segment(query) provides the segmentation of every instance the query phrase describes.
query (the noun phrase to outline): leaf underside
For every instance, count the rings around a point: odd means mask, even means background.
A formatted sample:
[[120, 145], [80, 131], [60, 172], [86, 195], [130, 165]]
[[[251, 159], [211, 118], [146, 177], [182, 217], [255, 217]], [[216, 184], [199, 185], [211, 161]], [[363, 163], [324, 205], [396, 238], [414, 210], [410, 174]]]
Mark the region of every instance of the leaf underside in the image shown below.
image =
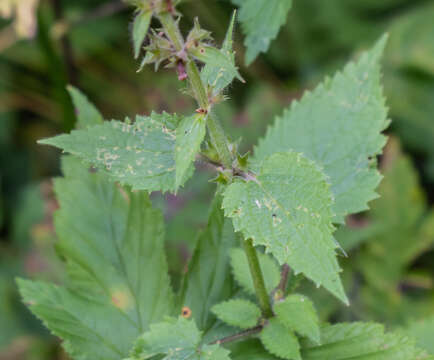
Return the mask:
[[265, 137], [261, 139], [255, 149], [253, 163], [257, 166], [267, 157], [276, 152], [285, 152], [289, 150], [300, 152], [323, 168], [324, 173], [328, 176], [335, 202], [333, 209], [336, 215], [333, 222], [343, 223], [345, 215], [366, 210], [368, 202], [377, 197], [375, 190], [382, 178], [376, 168], [375, 156], [380, 154], [387, 138], [380, 133], [388, 126], [387, 112], [380, 82], [381, 76], [379, 63], [387, 38], [383, 37], [369, 52], [364, 53], [356, 63], [349, 63], [342, 72], [338, 72], [332, 79], [328, 78], [312, 92], [307, 92], [299, 102], [294, 102], [275, 122], [268, 130]]
[[259, 175], [253, 180], [247, 182], [237, 181], [228, 186], [224, 194], [223, 207], [225, 211], [225, 215], [232, 218], [235, 230], [243, 233], [245, 239], [252, 238], [255, 245], [263, 245], [267, 252], [271, 252], [281, 264], [289, 264], [296, 274], [301, 272], [315, 282], [318, 286], [322, 285], [340, 299], [348, 303], [339, 276], [340, 269], [336, 257], [335, 249], [337, 245], [332, 235], [334, 228], [331, 222], [333, 217], [331, 192], [325, 177], [315, 164], [300, 154], [289, 152], [275, 154], [264, 160], [259, 171]]

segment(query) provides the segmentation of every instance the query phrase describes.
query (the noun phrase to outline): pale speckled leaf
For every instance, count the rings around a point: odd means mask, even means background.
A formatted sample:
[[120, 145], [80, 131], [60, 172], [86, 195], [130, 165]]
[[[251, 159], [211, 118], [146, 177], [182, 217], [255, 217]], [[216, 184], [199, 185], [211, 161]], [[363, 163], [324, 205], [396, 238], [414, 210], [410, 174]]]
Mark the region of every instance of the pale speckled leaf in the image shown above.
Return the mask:
[[253, 327], [257, 324], [259, 319], [261, 315], [261, 311], [257, 305], [247, 300], [241, 299], [233, 299], [218, 304], [212, 307], [212, 311], [220, 320], [230, 325], [238, 327], [245, 329]]
[[183, 183], [186, 176], [193, 163], [196, 156], [200, 149], [201, 144], [206, 134], [206, 116], [199, 114], [183, 118], [176, 131], [176, 147], [175, 154], [176, 174], [175, 189], [179, 188]]
[[132, 37], [133, 37], [134, 55], [135, 59], [139, 58], [140, 49], [147, 34], [151, 20], [152, 16], [152, 11], [148, 10], [139, 11], [135, 17], [133, 24]]
[[97, 109], [80, 90], [72, 86], [68, 86], [67, 89], [70, 95], [75, 109], [77, 120], [77, 127], [82, 129], [92, 126], [102, 124], [104, 120], [103, 117]]
[[291, 360], [302, 360], [300, 353], [300, 345], [298, 340], [294, 333], [283, 325], [275, 318], [271, 318], [260, 334], [260, 339], [265, 348], [272, 354], [284, 359]]
[[[151, 116], [137, 116], [135, 123], [123, 122], [113, 120], [84, 130], [75, 130], [68, 134], [60, 135], [53, 138], [42, 140], [38, 143], [55, 146], [81, 158], [86, 162], [95, 166], [106, 173], [112, 179], [121, 183], [130, 185], [134, 190], [161, 191], [176, 191], [175, 165], [176, 126], [182, 118], [175, 115], [151, 113]], [[187, 171], [185, 176], [184, 181], [191, 175], [193, 171]]]
[[282, 117], [277, 118], [275, 124], [269, 128], [265, 137], [261, 139], [255, 150], [254, 162], [258, 163], [273, 153], [293, 150], [304, 154], [324, 169], [325, 174], [329, 176], [335, 203], [333, 209], [336, 214], [334, 222], [343, 223], [344, 217], [349, 214], [368, 209], [367, 203], [377, 197], [375, 190], [382, 178], [376, 168], [375, 157], [381, 152], [387, 138], [380, 133], [388, 126], [387, 112], [380, 82], [380, 67], [379, 63], [387, 38], [383, 37], [370, 51], [363, 54], [357, 63], [349, 63], [343, 71], [336, 74], [332, 79], [328, 78], [311, 93], [309, 92], [298, 102], [294, 102], [289, 109], [285, 111]]
[[225, 215], [232, 218], [235, 230], [242, 232], [245, 238], [252, 238], [255, 245], [263, 245], [267, 251], [271, 252], [281, 264], [288, 263], [296, 274], [302, 272], [319, 286], [322, 285], [345, 303], [348, 303], [339, 276], [340, 269], [336, 257], [335, 249], [337, 244], [332, 235], [334, 228], [331, 222], [333, 217], [332, 206], [333, 202], [330, 188], [325, 176], [314, 163], [300, 154], [293, 152], [273, 154], [263, 161], [258, 176], [250, 181], [237, 181], [231, 184], [225, 191], [223, 205]]
[[292, 5], [292, 0], [232, 0], [232, 2], [240, 7], [239, 16], [239, 20], [242, 25], [242, 30], [246, 37], [244, 43], [247, 48], [246, 57], [246, 61], [247, 65], [253, 62], [260, 53], [268, 50], [270, 43], [277, 35], [281, 27], [286, 21], [287, 15]]
[[414, 360], [431, 359], [424, 351], [417, 348], [414, 344], [413, 340], [404, 335], [396, 333], [384, 333], [384, 328], [381, 324], [356, 322], [354, 323], [344, 323], [333, 325], [327, 325], [321, 329], [321, 345], [314, 344], [308, 341], [302, 342], [302, 356], [303, 360], [348, 360], [352, 359], [365, 360]]
[[66, 261], [68, 280], [65, 288], [46, 283], [19, 280], [19, 285], [22, 296], [32, 312], [56, 335], [62, 338], [65, 349], [74, 359], [113, 360], [127, 356], [134, 340], [153, 323], [170, 314], [173, 309], [173, 298], [165, 255], [163, 219], [161, 212], [153, 209], [146, 193], [128, 191], [107, 180], [104, 174], [89, 171], [75, 158], [69, 156], [63, 159], [64, 178], [55, 179], [55, 189], [61, 208], [55, 213], [55, 227], [60, 240], [57, 245], [58, 252]]
[[129, 360], [144, 360], [160, 354], [165, 354], [164, 360], [229, 360], [229, 351], [217, 345], [206, 345], [200, 347], [202, 335], [193, 320], [190, 320], [180, 317], [177, 319], [169, 318], [163, 322], [151, 325], [150, 330], [139, 337], [134, 346], [130, 356]]
[[289, 296], [281, 302], [277, 302], [274, 307], [274, 311], [278, 320], [288, 328], [300, 334], [301, 335], [309, 338], [316, 343], [320, 343], [320, 332], [319, 319], [313, 304], [307, 297], [297, 294], [289, 295]]

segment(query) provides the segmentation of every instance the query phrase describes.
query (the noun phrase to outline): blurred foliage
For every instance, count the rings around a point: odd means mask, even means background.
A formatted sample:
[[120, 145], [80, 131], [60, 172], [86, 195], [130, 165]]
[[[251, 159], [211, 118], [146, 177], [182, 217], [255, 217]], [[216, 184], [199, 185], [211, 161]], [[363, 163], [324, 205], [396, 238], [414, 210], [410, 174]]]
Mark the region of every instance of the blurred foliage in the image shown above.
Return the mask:
[[[383, 321], [390, 327], [399, 327], [414, 335], [431, 351], [432, 320], [419, 321], [429, 315], [434, 316], [434, 266], [433, 262], [434, 214], [432, 210], [434, 171], [434, 0], [294, 0], [288, 19], [267, 54], [262, 54], [249, 68], [244, 65], [243, 35], [239, 28], [235, 32], [234, 46], [240, 71], [248, 84], [234, 83], [227, 93], [231, 98], [216, 109], [232, 139], [243, 138], [243, 150], [249, 151], [271, 122], [294, 99], [299, 98], [304, 89], [311, 88], [326, 74], [330, 74], [361, 49], [369, 46], [386, 30], [390, 37], [383, 66], [385, 91], [392, 121], [391, 133], [394, 137], [380, 163], [385, 177], [379, 189], [381, 198], [372, 202], [370, 211], [347, 219], [347, 226], [339, 229], [336, 236], [348, 253], [348, 258], [342, 258], [343, 276], [352, 305], [344, 309], [325, 293], [302, 284], [304, 291], [314, 294], [315, 304], [320, 307], [323, 320], [353, 320], [358, 319]], [[150, 66], [137, 73], [139, 63], [134, 61], [129, 27], [134, 16], [123, 2], [115, 0], [40, 0], [35, 12], [28, 11], [37, 1], [0, 0], [0, 83], [0, 319], [0, 359], [65, 359], [55, 342], [20, 303], [13, 278], [18, 275], [63, 282], [63, 275], [54, 253], [55, 236], [52, 225], [52, 214], [57, 206], [51, 192], [51, 183], [45, 179], [59, 174], [58, 153], [47, 147], [36, 146], [37, 139], [71, 129], [75, 121], [74, 109], [66, 89], [67, 84], [72, 84], [85, 92], [98, 107], [106, 119], [120, 119], [137, 114], [148, 114], [151, 110], [186, 113], [194, 109], [193, 101], [179, 92], [182, 88], [173, 70], [163, 70], [156, 75]], [[200, 173], [177, 196], [153, 194], [152, 201], [165, 212], [167, 227], [166, 235], [170, 269], [176, 287], [197, 239], [197, 230], [205, 225], [215, 185], [208, 182], [212, 173], [199, 162]], [[188, 30], [198, 15], [202, 26], [211, 30], [219, 43], [223, 40], [233, 7], [229, 0], [186, 0], [182, 2], [183, 28]], [[19, 28], [23, 23], [29, 31], [24, 35]], [[26, 6], [26, 10], [18, 11], [16, 6]]]

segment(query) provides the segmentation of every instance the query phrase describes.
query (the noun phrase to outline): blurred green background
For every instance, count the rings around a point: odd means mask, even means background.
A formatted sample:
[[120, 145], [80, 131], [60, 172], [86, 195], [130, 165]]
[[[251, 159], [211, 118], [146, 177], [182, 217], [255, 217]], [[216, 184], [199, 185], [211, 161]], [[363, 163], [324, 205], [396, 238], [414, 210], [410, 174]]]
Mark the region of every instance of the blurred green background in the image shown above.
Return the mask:
[[[326, 74], [331, 74], [386, 32], [391, 35], [383, 62], [384, 84], [392, 125], [387, 132], [392, 136], [379, 164], [385, 177], [378, 191], [383, 197], [372, 202], [370, 212], [353, 216], [335, 234], [350, 256], [341, 259], [345, 284], [352, 306], [345, 309], [324, 291], [312, 288], [307, 282], [301, 281], [301, 290], [312, 296], [324, 320], [333, 321], [373, 320], [383, 322], [390, 328], [401, 328], [417, 336], [421, 343], [434, 354], [434, 211], [434, 0], [295, 0], [287, 22], [268, 52], [247, 69], [244, 65], [243, 37], [239, 28], [235, 32], [235, 47], [240, 70], [247, 83], [234, 83], [228, 91], [229, 99], [217, 108], [225, 128], [233, 139], [243, 138], [243, 150], [250, 150], [270, 122], [292, 101], [300, 97], [305, 89], [312, 89]], [[136, 73], [139, 63], [133, 60], [129, 29], [133, 12], [119, 0], [0, 0], [0, 350], [0, 359], [67, 359], [56, 339], [52, 338], [21, 304], [14, 282], [16, 275], [62, 282], [62, 265], [55, 253], [56, 238], [51, 217], [57, 206], [52, 193], [50, 177], [59, 175], [59, 153], [52, 148], [37, 146], [35, 140], [73, 129], [75, 120], [74, 108], [64, 87], [71, 83], [86, 93], [108, 120], [165, 110], [169, 112], [188, 113], [194, 109], [194, 102], [179, 91], [181, 87], [173, 70], [164, 70], [154, 73], [152, 67]], [[175, 286], [195, 243], [197, 230], [205, 224], [214, 185], [208, 182], [213, 174], [198, 163], [199, 173], [178, 196], [153, 194], [153, 200], [166, 214], [168, 255]], [[191, 0], [182, 2], [179, 10], [183, 13], [182, 26], [186, 32], [197, 15], [203, 27], [212, 31], [217, 44], [223, 40], [233, 7], [229, 0]], [[21, 8], [10, 13], [12, 1]]]

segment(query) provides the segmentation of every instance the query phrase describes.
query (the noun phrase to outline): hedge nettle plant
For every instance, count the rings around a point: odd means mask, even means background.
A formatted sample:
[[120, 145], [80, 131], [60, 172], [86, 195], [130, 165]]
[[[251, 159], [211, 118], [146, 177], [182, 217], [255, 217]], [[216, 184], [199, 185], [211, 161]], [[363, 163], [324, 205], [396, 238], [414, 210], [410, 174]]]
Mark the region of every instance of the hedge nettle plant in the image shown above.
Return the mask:
[[[343, 224], [345, 216], [367, 209], [367, 203], [376, 197], [375, 190], [381, 178], [376, 166], [376, 158], [387, 140], [381, 133], [389, 124], [380, 81], [380, 59], [387, 37], [379, 40], [374, 47], [285, 110], [255, 147], [252, 157], [238, 152], [238, 145], [226, 135], [212, 109], [225, 99], [225, 89], [236, 78], [243, 81], [236, 67], [232, 47], [233, 17], [221, 48], [212, 45], [210, 32], [202, 29], [197, 19], [186, 37], [180, 33], [177, 0], [135, 0], [136, 12], [133, 26], [134, 54], [138, 59], [145, 38], [143, 65], [172, 66], [197, 103], [197, 110], [191, 115], [157, 114], [136, 117], [135, 121], [104, 121], [97, 109], [76, 88], [69, 89], [77, 111], [77, 129], [69, 134], [43, 140], [39, 143], [55, 146], [70, 154], [62, 157], [63, 178], [55, 179], [54, 184], [60, 207], [55, 216], [59, 255], [65, 260], [68, 277], [64, 286], [18, 279], [21, 294], [33, 313], [56, 335], [63, 339], [63, 346], [72, 358], [93, 360], [162, 358], [167, 359], [305, 359], [426, 359], [427, 355], [416, 348], [411, 340], [397, 333], [385, 333], [381, 325], [370, 323], [321, 324], [311, 300], [296, 292], [296, 279], [302, 276], [323, 287], [347, 305], [348, 301], [340, 279], [337, 255], [341, 250], [333, 235], [336, 226]], [[199, 234], [196, 248], [181, 286], [176, 292], [172, 289], [164, 249], [164, 227], [162, 214], [153, 208], [149, 198], [151, 191], [177, 192], [193, 174], [196, 158], [209, 163], [216, 171], [216, 195], [211, 207], [207, 228]], [[267, 48], [289, 10], [290, 1], [285, 0], [237, 1], [246, 38], [248, 63]], [[161, 27], [149, 29], [152, 17]]]

